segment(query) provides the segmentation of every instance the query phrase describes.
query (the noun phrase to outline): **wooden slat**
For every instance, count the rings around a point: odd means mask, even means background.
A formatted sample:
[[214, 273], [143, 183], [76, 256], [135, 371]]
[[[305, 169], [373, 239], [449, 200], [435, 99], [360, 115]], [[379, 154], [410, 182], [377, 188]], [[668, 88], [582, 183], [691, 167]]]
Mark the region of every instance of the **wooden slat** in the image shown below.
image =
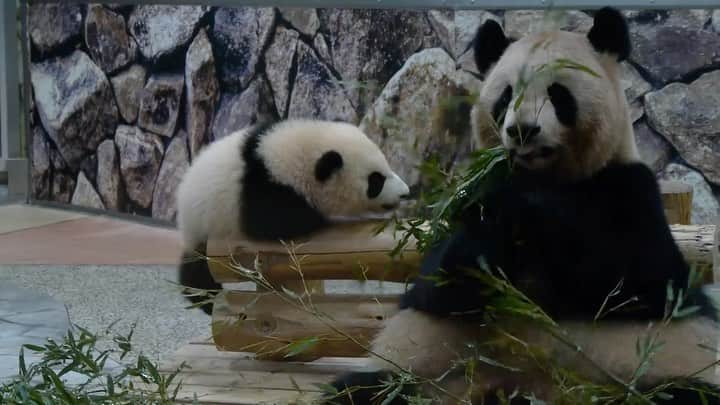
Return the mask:
[[348, 335], [355, 339], [363, 345], [367, 345], [381, 327], [384, 319], [396, 313], [400, 296], [392, 295], [379, 298], [361, 295], [335, 294], [312, 296], [312, 306], [327, 319], [327, 324], [318, 315], [297, 308], [273, 293], [258, 294], [251, 292], [230, 291], [217, 297], [213, 311], [212, 331], [215, 343], [221, 350], [234, 351], [251, 351], [257, 353], [259, 358], [284, 360], [289, 344], [315, 337], [319, 339], [317, 343], [291, 359], [306, 361], [330, 356], [351, 357], [360, 357], [366, 354], [362, 347], [350, 339]]
[[[179, 364], [184, 362], [190, 367], [183, 370], [174, 381], [183, 381], [176, 402], [183, 403], [192, 403], [196, 394], [199, 404], [292, 404], [300, 402], [307, 404], [320, 395], [315, 383], [328, 383], [337, 375], [348, 371], [364, 369], [367, 363], [365, 359], [339, 358], [323, 358], [309, 363], [295, 362], [277, 362], [257, 360], [249, 353], [220, 352], [213, 346], [205, 344], [204, 340], [198, 344], [190, 344], [182, 347], [168, 360], [161, 363], [160, 370], [166, 373], [174, 371]], [[298, 392], [295, 383], [302, 391]]]
[[[367, 238], [371, 228], [367, 227], [352, 228], [347, 242], [341, 241], [343, 232], [337, 229], [330, 233], [319, 235], [313, 245], [305, 245], [302, 251], [300, 267], [306, 280], [377, 280], [401, 282], [408, 282], [416, 275], [422, 259], [420, 255], [414, 248], [406, 250], [396, 261], [391, 258], [389, 252], [395, 247], [395, 243], [385, 235], [384, 243], [371, 238], [374, 249], [385, 243], [385, 250], [373, 251], [367, 250], [360, 240], [364, 231]], [[714, 262], [713, 253], [715, 225], [670, 225], [672, 234], [688, 261], [702, 271], [707, 271], [705, 279], [708, 283], [713, 281], [711, 270]], [[246, 247], [238, 248], [232, 259], [249, 268], [254, 268], [253, 263], [257, 258], [260, 262], [263, 275], [271, 281], [299, 280], [299, 273], [294, 269], [287, 251], [282, 245], [266, 245], [262, 251], [253, 251]], [[212, 257], [209, 265], [214, 278], [223, 283], [247, 281], [231, 267], [231, 258], [225, 256]], [[333, 243], [325, 239], [327, 235], [339, 240], [335, 243], [338, 249], [333, 253], [327, 253]]]
[[688, 225], [691, 223], [693, 188], [688, 184], [676, 181], [659, 181], [661, 196], [667, 221], [671, 224]]
[[[400, 260], [392, 260], [389, 255], [389, 250], [372, 252], [346, 252], [309, 254], [298, 259], [305, 280], [375, 280], [397, 282], [406, 282], [411, 280], [417, 273], [422, 259], [417, 252], [405, 252]], [[269, 281], [278, 283], [289, 280], [299, 280], [299, 273], [293, 268], [294, 264], [287, 254], [262, 252], [238, 253], [233, 257], [213, 257], [209, 264], [212, 276], [217, 282], [224, 283], [246, 281], [238, 272], [234, 271], [232, 266], [233, 260], [246, 268], [253, 269], [253, 262], [258, 261], [263, 275]]]
[[688, 263], [695, 267], [697, 271], [702, 272], [704, 281], [709, 284], [714, 282], [714, 262], [713, 251], [716, 245], [715, 234], [716, 229], [715, 225], [671, 225], [673, 236]]

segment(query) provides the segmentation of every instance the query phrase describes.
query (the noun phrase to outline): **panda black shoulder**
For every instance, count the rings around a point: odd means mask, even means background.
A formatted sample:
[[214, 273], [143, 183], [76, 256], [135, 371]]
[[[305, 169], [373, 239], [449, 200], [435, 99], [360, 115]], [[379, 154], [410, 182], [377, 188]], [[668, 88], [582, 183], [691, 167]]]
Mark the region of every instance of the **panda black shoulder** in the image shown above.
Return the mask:
[[327, 225], [327, 219], [316, 209], [309, 204], [306, 199], [290, 186], [279, 183], [273, 179], [269, 169], [259, 152], [259, 146], [263, 137], [272, 134], [274, 123], [270, 122], [257, 125], [248, 131], [246, 140], [242, 145], [240, 153], [245, 165], [244, 174], [241, 178], [241, 227], [246, 235], [252, 239], [274, 241], [301, 236], [317, 230]]

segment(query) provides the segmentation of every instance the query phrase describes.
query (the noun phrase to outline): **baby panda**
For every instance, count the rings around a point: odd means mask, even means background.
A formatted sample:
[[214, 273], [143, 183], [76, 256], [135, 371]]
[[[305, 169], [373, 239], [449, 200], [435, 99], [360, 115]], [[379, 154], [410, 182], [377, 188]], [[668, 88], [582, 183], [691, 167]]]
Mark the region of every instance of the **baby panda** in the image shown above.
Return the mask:
[[[402, 298], [399, 312], [388, 320], [371, 345], [373, 370], [342, 375], [332, 385], [343, 394], [326, 400], [331, 403], [379, 404], [391, 390], [385, 382], [401, 368], [426, 379], [424, 384], [405, 384], [390, 403], [404, 403], [403, 395], [438, 399], [435, 403], [458, 403], [460, 398], [488, 404], [501, 403], [501, 394], [519, 393], [511, 404], [531, 403], [529, 395], [557, 405], [567, 399], [540, 358], [552, 359], [557, 366], [574, 371], [581, 381], [601, 384], [631, 381], [631, 388], [615, 385], [634, 394], [647, 393], [671, 379], [684, 377], [679, 385], [666, 386], [654, 400], [663, 404], [720, 404], [713, 368], [694, 375], [715, 360], [717, 314], [704, 290], [690, 286], [690, 269], [674, 240], [664, 216], [659, 189], [653, 173], [639, 161], [626, 100], [620, 82], [620, 63], [630, 55], [631, 47], [626, 21], [618, 11], [607, 7], [595, 12], [593, 26], [587, 35], [562, 31], [538, 32], [516, 40], [507, 38], [500, 25], [490, 19], [479, 28], [473, 43], [478, 70], [486, 74], [478, 105], [473, 112], [477, 140], [486, 147], [501, 142], [511, 162], [511, 177], [464, 216], [456, 232], [430, 249], [411, 289]], [[467, 269], [500, 269], [510, 283], [557, 322], [565, 334], [555, 335], [531, 320], [498, 311], [495, 299], [502, 298]], [[638, 371], [640, 363], [636, 342], [657, 333], [662, 344], [643, 373]], [[529, 77], [555, 61], [564, 61], [570, 67]], [[686, 315], [665, 323], [668, 312]], [[468, 368], [467, 358], [475, 359], [473, 368]], [[496, 121], [496, 133], [486, 123]], [[567, 60], [590, 68], [590, 73]]]
[[[222, 287], [212, 280], [206, 261], [198, 257], [198, 253], [204, 254], [208, 239], [224, 240], [241, 239], [276, 242], [308, 235], [325, 227], [336, 217], [349, 217], [388, 212], [395, 209], [409, 194], [409, 187], [390, 167], [383, 153], [359, 128], [348, 123], [313, 120], [292, 119], [273, 123], [260, 124], [231, 134], [212, 143], [202, 150], [183, 177], [177, 193], [178, 227], [182, 236], [183, 256], [179, 271], [180, 283], [185, 287], [212, 290]], [[210, 315], [213, 305], [203, 303], [202, 310]], [[197, 303], [205, 298], [187, 296], [191, 302]]]

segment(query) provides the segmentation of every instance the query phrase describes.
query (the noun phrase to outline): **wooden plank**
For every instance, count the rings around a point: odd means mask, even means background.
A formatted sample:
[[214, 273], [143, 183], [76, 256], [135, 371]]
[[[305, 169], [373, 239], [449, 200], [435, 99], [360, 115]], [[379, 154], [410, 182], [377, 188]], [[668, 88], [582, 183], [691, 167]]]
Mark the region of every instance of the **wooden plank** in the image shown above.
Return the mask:
[[[389, 250], [373, 252], [346, 252], [309, 254], [298, 258], [302, 273], [305, 280], [375, 280], [397, 282], [407, 282], [417, 275], [421, 260], [421, 256], [416, 252], [407, 252], [398, 260], [393, 260], [389, 255]], [[209, 264], [212, 276], [217, 282], [224, 283], [248, 281], [240, 274], [234, 270], [233, 263], [240, 263], [244, 268], [255, 269], [253, 262], [258, 261], [260, 270], [265, 278], [272, 283], [281, 284], [289, 280], [299, 280], [299, 274], [289, 256], [283, 253], [251, 252], [249, 253], [238, 253], [232, 257], [213, 257]]]
[[[303, 277], [307, 280], [376, 280], [400, 282], [409, 282], [419, 269], [422, 258], [416, 250], [408, 250], [396, 261], [388, 254], [395, 245], [389, 242], [385, 251], [371, 251], [361, 252], [362, 244], [357, 244], [353, 250], [347, 247], [334, 253], [326, 253], [330, 242], [319, 240], [318, 244], [327, 243], [322, 248], [318, 248], [316, 253], [306, 247], [300, 261]], [[233, 259], [248, 268], [254, 268], [253, 262], [257, 259], [260, 263], [260, 268], [264, 276], [274, 282], [282, 283], [291, 280], [299, 280], [300, 276], [286, 252], [281, 253], [276, 246], [274, 251], [247, 251], [240, 248], [232, 259], [226, 256], [212, 257], [209, 265], [214, 278], [222, 283], [247, 281], [230, 266]], [[690, 263], [696, 265], [699, 270], [710, 272], [713, 267], [713, 253], [715, 225], [676, 225], [670, 225], [672, 233], [682, 252]], [[357, 241], [360, 233], [355, 232], [350, 240]], [[714, 278], [709, 275], [704, 279], [710, 283]], [[341, 238], [337, 233], [332, 233], [333, 237]]]
[[265, 278], [274, 282], [299, 279], [289, 252], [292, 251], [300, 262], [305, 280], [367, 280], [378, 280], [406, 282], [416, 275], [421, 258], [415, 247], [415, 240], [410, 238], [402, 251], [395, 259], [388, 254], [395, 248], [403, 235], [388, 227], [379, 232], [384, 222], [377, 220], [363, 220], [338, 223], [327, 229], [309, 236], [295, 240], [288, 244], [246, 241], [228, 241], [212, 240], [208, 242], [207, 253], [211, 272], [215, 280], [222, 283], [246, 281], [233, 267], [233, 263], [241, 265], [246, 268], [260, 270]]
[[320, 358], [311, 362], [258, 360], [253, 353], [220, 351], [213, 345], [196, 345], [190, 344], [184, 346], [169, 359], [159, 366], [162, 371], [171, 372], [177, 369], [183, 362], [192, 365], [192, 370], [182, 372], [193, 374], [198, 370], [206, 374], [227, 374], [234, 375], [245, 370], [269, 372], [294, 372], [308, 374], [337, 374], [349, 369], [359, 369], [367, 366], [367, 358], [327, 357]]
[[659, 185], [661, 192], [661, 197], [663, 202], [665, 213], [668, 223], [672, 224], [689, 225], [691, 221], [693, 190], [691, 185], [676, 181], [659, 181]]
[[340, 358], [324, 358], [310, 363], [294, 362], [277, 362], [252, 359], [252, 354], [246, 353], [220, 352], [213, 346], [202, 343], [184, 345], [169, 359], [161, 363], [160, 368], [161, 372], [172, 372], [182, 361], [191, 367], [183, 370], [175, 380], [183, 382], [177, 398], [177, 403], [192, 403], [197, 394], [198, 404], [293, 404], [301, 402], [307, 404], [319, 396], [320, 392], [314, 383], [328, 383], [338, 374], [353, 370], [362, 370], [367, 364], [366, 359]]
[[713, 251], [716, 245], [715, 239], [716, 225], [671, 225], [671, 229], [676, 242], [685, 257], [686, 261], [696, 268], [696, 271], [703, 273], [703, 280], [709, 284], [714, 282], [714, 273], [713, 269], [714, 265]]
[[[317, 313], [312, 313], [292, 305], [277, 295], [271, 293], [259, 294], [252, 292], [231, 291], [217, 296], [213, 312], [212, 333], [216, 344], [220, 350], [233, 351], [252, 351], [263, 359], [308, 361], [324, 357], [360, 357], [366, 354], [362, 346], [366, 346], [382, 326], [383, 320], [397, 312], [400, 297], [395, 294], [378, 298], [365, 295], [333, 294], [312, 296], [312, 306]], [[316, 341], [302, 352], [289, 359], [285, 357], [291, 349], [288, 345], [315, 337]]]

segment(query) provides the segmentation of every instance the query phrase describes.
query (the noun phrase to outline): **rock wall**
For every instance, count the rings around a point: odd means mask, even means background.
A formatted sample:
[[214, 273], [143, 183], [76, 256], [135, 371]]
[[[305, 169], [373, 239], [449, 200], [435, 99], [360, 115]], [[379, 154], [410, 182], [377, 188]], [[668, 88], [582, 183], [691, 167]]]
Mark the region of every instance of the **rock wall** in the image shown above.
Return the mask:
[[[422, 180], [417, 164], [436, 154], [449, 167], [465, 157], [470, 149], [468, 104], [451, 102], [477, 92], [482, 84], [476, 75], [469, 43], [478, 25], [489, 18], [499, 21], [511, 35], [522, 35], [544, 23], [541, 11], [443, 11], [246, 8], [219, 8], [204, 6], [124, 6], [63, 3], [33, 4], [29, 10], [32, 89], [32, 197], [38, 199], [149, 216], [165, 221], [175, 221], [174, 194], [180, 178], [202, 146], [266, 117], [315, 117], [346, 120], [359, 124], [386, 152], [393, 167], [415, 186]], [[702, 10], [681, 11], [628, 12], [635, 47], [631, 62], [624, 65], [623, 82], [632, 107], [638, 143], [644, 159], [662, 178], [683, 180], [693, 185], [695, 193], [693, 222], [706, 223], [718, 214], [720, 193], [720, 14]], [[575, 10], [558, 22], [563, 28], [583, 32], [590, 28], [591, 16]]]

